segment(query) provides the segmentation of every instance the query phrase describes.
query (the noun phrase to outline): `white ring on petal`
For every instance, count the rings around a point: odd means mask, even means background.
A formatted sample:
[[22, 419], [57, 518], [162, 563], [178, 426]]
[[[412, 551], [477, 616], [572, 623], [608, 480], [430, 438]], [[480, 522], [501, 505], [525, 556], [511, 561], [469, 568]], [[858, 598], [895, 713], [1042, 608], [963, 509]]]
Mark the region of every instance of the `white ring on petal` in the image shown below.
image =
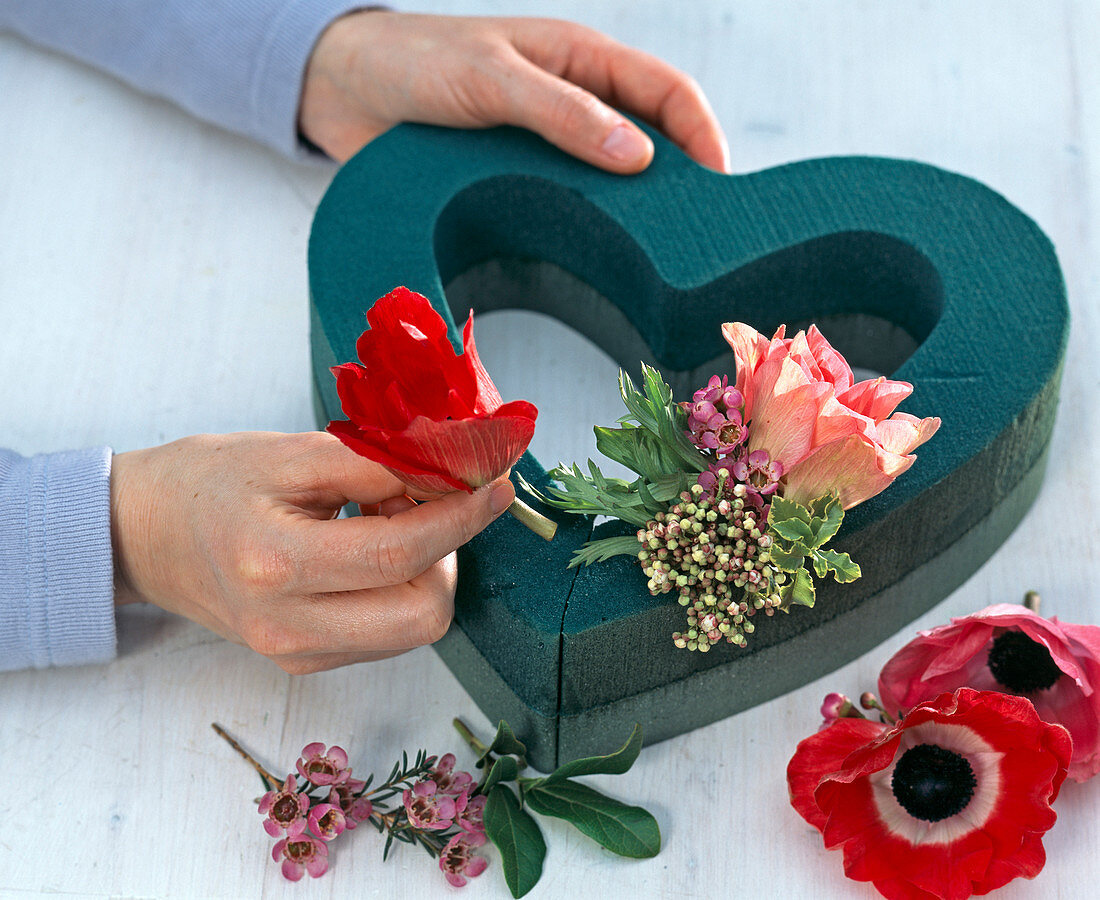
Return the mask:
[[[905, 730], [901, 734], [897, 752], [891, 765], [870, 777], [873, 799], [882, 822], [891, 834], [913, 845], [942, 845], [949, 844], [984, 826], [997, 805], [1001, 787], [1001, 761], [1004, 755], [992, 747], [974, 730], [965, 726], [929, 721]], [[956, 814], [935, 823], [913, 817], [898, 802], [892, 790], [893, 774], [898, 761], [909, 749], [922, 744], [932, 744], [963, 756], [971, 766], [976, 782], [973, 795], [965, 808]]]

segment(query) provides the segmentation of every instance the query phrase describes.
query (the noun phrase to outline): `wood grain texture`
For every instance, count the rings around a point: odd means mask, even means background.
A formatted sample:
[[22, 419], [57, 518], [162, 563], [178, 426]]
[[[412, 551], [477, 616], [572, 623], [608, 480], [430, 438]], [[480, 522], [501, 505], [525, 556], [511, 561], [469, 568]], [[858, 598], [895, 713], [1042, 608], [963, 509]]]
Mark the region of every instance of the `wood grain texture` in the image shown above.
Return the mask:
[[[311, 215], [332, 172], [290, 164], [76, 65], [0, 36], [0, 216], [0, 417], [3, 444], [30, 453], [105, 442], [122, 451], [195, 432], [259, 427], [288, 430], [311, 428], [305, 241]], [[1094, 578], [1100, 566], [1100, 413], [1100, 297], [1097, 170], [1100, 165], [1100, 9], [1096, 3], [1030, 3], [718, 2], [438, 2], [429, 6], [446, 11], [546, 13], [580, 20], [669, 59], [698, 77], [730, 136], [736, 170], [750, 171], [806, 157], [865, 153], [921, 159], [984, 181], [1032, 216], [1053, 239], [1065, 274], [1074, 318], [1048, 477], [1036, 508], [986, 566], [914, 627], [928, 627], [1034, 587], [1044, 594], [1045, 611], [1071, 621], [1100, 621]], [[401, 747], [457, 748], [448, 721], [456, 712], [487, 729], [465, 694], [429, 649], [376, 665], [297, 679], [187, 623], [152, 610], [126, 609], [120, 617], [121, 658], [107, 667], [0, 675], [0, 761], [19, 768], [19, 786], [0, 797], [0, 894], [15, 896], [255, 897], [440, 897], [449, 891], [425, 856], [404, 851], [382, 866], [377, 836], [360, 830], [335, 849], [333, 870], [318, 882], [287, 886], [267, 855], [270, 844], [249, 804], [260, 782], [208, 728], [217, 719], [273, 769], [291, 766], [300, 747], [313, 738], [342, 743], [363, 769], [385, 769]], [[909, 637], [903, 632], [829, 677], [753, 710], [645, 750], [631, 774], [600, 780], [610, 792], [654, 811], [666, 842], [662, 854], [646, 863], [614, 859], [554, 822], [547, 827], [547, 873], [531, 897], [625, 897], [873, 898], [873, 889], [844, 880], [839, 860], [788, 807], [782, 770], [797, 741], [815, 728], [822, 694], [871, 688], [884, 659]], [[499, 313], [479, 324], [479, 349], [505, 395], [529, 397], [543, 412], [533, 451], [543, 460], [583, 458], [593, 452], [588, 424], [617, 416], [613, 363], [550, 322], [530, 333], [528, 313]], [[1089, 898], [1100, 875], [1097, 785], [1067, 785], [1058, 802], [1059, 822], [1044, 840], [1050, 862], [1036, 882], [1016, 882], [995, 896]], [[508, 896], [495, 866], [466, 890], [488, 898]], [[567, 389], [538, 375], [565, 365], [577, 372]]]

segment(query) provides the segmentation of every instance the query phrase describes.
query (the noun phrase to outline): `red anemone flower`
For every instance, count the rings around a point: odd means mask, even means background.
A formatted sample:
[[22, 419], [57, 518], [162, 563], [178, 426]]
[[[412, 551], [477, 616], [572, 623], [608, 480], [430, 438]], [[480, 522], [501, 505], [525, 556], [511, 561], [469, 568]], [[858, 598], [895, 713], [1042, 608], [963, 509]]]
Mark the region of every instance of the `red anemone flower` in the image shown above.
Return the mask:
[[847, 877], [870, 882], [890, 900], [959, 900], [993, 890], [1018, 877], [1034, 878], [1046, 862], [1041, 836], [1056, 822], [1052, 804], [1065, 777], [1072, 743], [1064, 727], [1042, 722], [1026, 698], [965, 688], [917, 706], [893, 727], [863, 719], [841, 718], [800, 743], [787, 769], [791, 802], [800, 815], [822, 832], [827, 849], [842, 848]]
[[923, 632], [900, 650], [884, 665], [879, 680], [879, 693], [885, 707], [893, 716], [933, 696], [964, 686], [1027, 696], [1043, 720], [1065, 726], [1074, 742], [1069, 778], [1083, 782], [1100, 772], [1100, 627], [1050, 621], [1020, 604], [997, 604], [971, 615], [952, 619], [951, 624]]
[[362, 364], [348, 363], [333, 367], [342, 408], [349, 420], [330, 422], [326, 429], [354, 451], [386, 467], [408, 485], [431, 494], [460, 490], [469, 492], [500, 477], [519, 459], [533, 436], [537, 408], [522, 399], [505, 404], [479, 358], [472, 337], [472, 312], [463, 329], [463, 353], [457, 355], [448, 338], [446, 323], [423, 296], [401, 286], [377, 301], [366, 315], [370, 328], [357, 340], [357, 352]]

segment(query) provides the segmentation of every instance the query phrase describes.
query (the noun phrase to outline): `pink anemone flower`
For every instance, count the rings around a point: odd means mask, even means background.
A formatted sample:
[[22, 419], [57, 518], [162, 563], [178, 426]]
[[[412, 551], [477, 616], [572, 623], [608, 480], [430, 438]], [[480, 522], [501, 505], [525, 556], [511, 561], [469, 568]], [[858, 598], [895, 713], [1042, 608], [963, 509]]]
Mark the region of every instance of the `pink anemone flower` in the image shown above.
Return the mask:
[[750, 326], [737, 322], [723, 325], [723, 335], [734, 351], [737, 373], [736, 389], [744, 397], [744, 418], [748, 426], [748, 451], [765, 450], [782, 468], [784, 482], [783, 497], [805, 504], [836, 490], [846, 510], [884, 490], [915, 461], [912, 451], [930, 438], [941, 424], [938, 418], [921, 419], [894, 410], [912, 391], [911, 384], [880, 378], [855, 383], [850, 366], [814, 326], [787, 339], [782, 325], [770, 341]]
[[1073, 754], [1068, 777], [1083, 782], [1100, 772], [1100, 626], [1060, 623], [1057, 618], [1047, 619], [1019, 604], [997, 604], [968, 616], [952, 619], [951, 624], [921, 632], [886, 663], [879, 677], [879, 694], [886, 709], [894, 715], [942, 692], [963, 686], [1020, 695], [1030, 699], [1042, 720], [1064, 726], [1073, 738]]

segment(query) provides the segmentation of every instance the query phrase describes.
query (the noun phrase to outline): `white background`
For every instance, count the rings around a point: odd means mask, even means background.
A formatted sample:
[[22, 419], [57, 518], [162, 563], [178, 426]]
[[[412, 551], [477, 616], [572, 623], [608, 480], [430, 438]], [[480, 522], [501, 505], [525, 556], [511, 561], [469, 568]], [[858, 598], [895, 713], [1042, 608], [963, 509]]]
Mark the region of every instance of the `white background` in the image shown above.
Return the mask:
[[[123, 451], [202, 431], [311, 429], [306, 253], [309, 222], [332, 170], [291, 163], [69, 61], [0, 35], [0, 444], [28, 453], [105, 443]], [[1085, 2], [648, 2], [440, 2], [438, 12], [548, 13], [580, 20], [673, 61], [702, 82], [730, 138], [736, 172], [830, 154], [873, 154], [920, 159], [981, 179], [1034, 217], [1055, 241], [1075, 317], [1048, 477], [1036, 507], [993, 559], [916, 627], [928, 627], [1035, 587], [1044, 594], [1044, 611], [1071, 621], [1100, 622], [1097, 590], [1100, 346], [1100, 4]], [[452, 893], [425, 854], [405, 847], [383, 866], [378, 835], [364, 828], [336, 843], [328, 876], [294, 886], [283, 883], [253, 807], [259, 781], [207, 727], [218, 719], [275, 770], [287, 769], [308, 740], [339, 742], [359, 771], [386, 770], [401, 748], [458, 749], [449, 719], [457, 713], [484, 730], [489, 725], [429, 648], [382, 663], [298, 679], [191, 624], [155, 610], [128, 608], [119, 615], [120, 656], [109, 666], [0, 675], [0, 759], [6, 768], [0, 811], [0, 893], [143, 897], [334, 896], [422, 897]], [[844, 880], [840, 860], [787, 805], [783, 769], [798, 740], [815, 729], [823, 693], [872, 689], [880, 664], [912, 634], [909, 629], [836, 673], [774, 702], [646, 750], [630, 774], [605, 781], [609, 792], [652, 809], [661, 824], [665, 850], [650, 862], [620, 861], [555, 823], [548, 823], [546, 872], [532, 897], [875, 897], [874, 889]], [[505, 397], [527, 396], [543, 410], [533, 449], [543, 461], [591, 454], [590, 424], [617, 418], [613, 365], [590, 345], [555, 324], [504, 312], [479, 323], [479, 346]], [[1050, 863], [1035, 883], [1016, 882], [1001, 897], [1090, 898], [1100, 877], [1100, 782], [1067, 786], [1057, 806], [1061, 819], [1045, 840]], [[471, 897], [508, 896], [496, 864], [466, 890]]]

